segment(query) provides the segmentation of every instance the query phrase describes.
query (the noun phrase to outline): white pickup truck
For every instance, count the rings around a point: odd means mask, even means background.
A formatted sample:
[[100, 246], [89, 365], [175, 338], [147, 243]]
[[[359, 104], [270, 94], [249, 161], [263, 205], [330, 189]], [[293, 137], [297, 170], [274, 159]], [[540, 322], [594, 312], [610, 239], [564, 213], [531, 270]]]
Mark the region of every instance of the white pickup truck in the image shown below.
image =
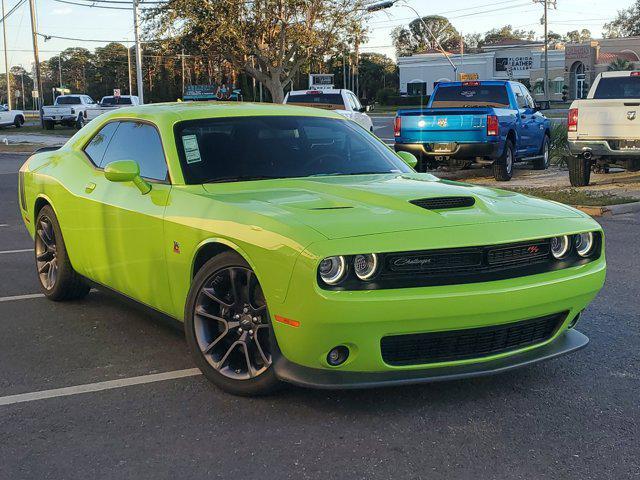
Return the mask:
[[371, 119], [366, 113], [370, 109], [367, 107], [363, 107], [354, 93], [349, 90], [343, 89], [318, 89], [316, 90], [307, 90], [291, 91], [285, 96], [284, 103], [317, 108], [328, 110], [333, 110], [347, 118], [354, 121], [367, 130], [373, 132], [373, 124]]
[[9, 110], [8, 106], [2, 105], [0, 108], [0, 127], [9, 126], [13, 125], [17, 128], [19, 128], [24, 124], [25, 118], [23, 110]]
[[127, 95], [123, 95], [118, 97], [112, 96], [104, 96], [101, 100], [96, 108], [88, 109], [86, 117], [87, 121], [92, 120], [102, 114], [119, 108], [140, 105], [138, 96]]
[[44, 128], [50, 130], [54, 128], [55, 124], [59, 124], [80, 129], [87, 122], [88, 112], [90, 110], [96, 109], [97, 105], [92, 98], [87, 95], [81, 94], [73, 94], [69, 95], [62, 95], [57, 97], [53, 106], [45, 106], [40, 110]]
[[585, 100], [575, 100], [571, 105], [568, 116], [568, 140], [571, 154], [568, 159], [571, 186], [588, 186], [592, 166], [606, 171], [609, 165], [615, 164], [631, 171], [640, 170], [640, 71], [616, 71], [602, 73], [597, 76]]

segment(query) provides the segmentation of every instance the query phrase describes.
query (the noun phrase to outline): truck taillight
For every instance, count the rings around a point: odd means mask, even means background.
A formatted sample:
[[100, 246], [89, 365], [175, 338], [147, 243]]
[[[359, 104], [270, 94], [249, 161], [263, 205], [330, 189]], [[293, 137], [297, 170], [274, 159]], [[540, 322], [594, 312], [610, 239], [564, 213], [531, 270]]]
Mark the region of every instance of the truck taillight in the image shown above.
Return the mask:
[[463, 84], [461, 85], [466, 86], [480, 86], [480, 82], [478, 81], [466, 81], [461, 83]]
[[640, 77], [640, 71], [634, 71], [630, 73], [630, 76], [636, 76]]
[[401, 126], [402, 120], [401, 122], [401, 117], [397, 116], [396, 115], [394, 122], [394, 135], [395, 137], [399, 137], [401, 134]]
[[488, 115], [487, 118], [487, 136], [497, 136], [499, 133], [499, 126], [498, 117], [494, 115]]
[[578, 110], [577, 108], [573, 108], [569, 110], [568, 117], [568, 131], [575, 132], [577, 132], [578, 122]]

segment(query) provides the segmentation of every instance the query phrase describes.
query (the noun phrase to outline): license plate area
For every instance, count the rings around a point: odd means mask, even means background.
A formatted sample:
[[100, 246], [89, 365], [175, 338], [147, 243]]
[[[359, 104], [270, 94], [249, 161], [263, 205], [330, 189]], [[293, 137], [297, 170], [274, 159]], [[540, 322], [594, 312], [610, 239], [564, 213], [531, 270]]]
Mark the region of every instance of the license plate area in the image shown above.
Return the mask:
[[436, 153], [451, 153], [455, 151], [457, 144], [454, 142], [450, 142], [448, 143], [434, 143], [433, 146], [433, 151]]

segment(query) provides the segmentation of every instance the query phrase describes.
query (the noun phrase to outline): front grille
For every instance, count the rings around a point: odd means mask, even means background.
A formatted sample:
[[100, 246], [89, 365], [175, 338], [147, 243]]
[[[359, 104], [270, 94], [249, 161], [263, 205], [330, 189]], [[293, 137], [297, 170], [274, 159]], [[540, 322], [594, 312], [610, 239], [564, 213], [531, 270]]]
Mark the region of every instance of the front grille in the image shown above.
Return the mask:
[[384, 362], [390, 365], [399, 366], [415, 365], [460, 360], [479, 358], [512, 351], [541, 343], [551, 338], [559, 328], [567, 316], [567, 312], [560, 313], [513, 323], [478, 328], [448, 331], [388, 336], [381, 338], [381, 351]]
[[455, 196], [451, 197], [445, 197], [427, 198], [412, 200], [409, 202], [422, 208], [430, 210], [438, 210], [445, 209], [469, 207], [474, 205], [475, 201], [474, 197], [468, 197]]

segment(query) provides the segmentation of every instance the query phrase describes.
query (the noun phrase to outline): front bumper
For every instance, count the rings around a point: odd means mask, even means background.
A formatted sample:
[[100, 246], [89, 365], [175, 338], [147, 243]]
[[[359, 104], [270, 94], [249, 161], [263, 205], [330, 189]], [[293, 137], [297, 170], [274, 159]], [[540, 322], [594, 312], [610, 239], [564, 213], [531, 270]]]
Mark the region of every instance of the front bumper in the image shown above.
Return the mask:
[[568, 141], [571, 154], [576, 156], [581, 155], [588, 151], [595, 157], [609, 157], [632, 158], [640, 158], [640, 149], [630, 149], [616, 150], [611, 148], [609, 142], [605, 140], [600, 141], [594, 140], [570, 140]]
[[273, 365], [277, 376], [282, 380], [299, 386], [326, 389], [343, 389], [368, 388], [456, 380], [503, 373], [513, 369], [527, 366], [573, 352], [585, 347], [589, 341], [588, 337], [576, 330], [571, 329], [562, 334], [554, 341], [544, 346], [507, 357], [485, 362], [455, 366], [406, 371], [370, 372], [355, 372], [317, 369], [301, 366], [289, 361], [280, 355], [275, 360]]
[[[319, 384], [385, 382], [413, 381], [417, 379], [499, 371], [512, 364], [516, 366], [539, 356], [547, 358], [546, 347], [558, 341], [568, 330], [570, 322], [591, 302], [604, 283], [606, 268], [604, 253], [598, 259], [581, 265], [548, 272], [500, 280], [463, 284], [369, 290], [324, 290], [318, 286], [316, 278], [319, 259], [337, 253], [351, 255], [368, 251], [385, 252], [391, 246], [402, 245], [402, 250], [411, 251], [425, 248], [464, 247], [470, 237], [478, 245], [495, 243], [496, 238], [524, 240], [540, 236], [541, 222], [499, 222], [489, 228], [478, 226], [443, 228], [332, 240], [313, 244], [313, 253], [305, 251], [296, 262], [285, 298], [281, 303], [269, 302], [276, 342], [283, 358], [275, 361], [282, 367], [275, 372], [286, 381], [311, 384], [317, 374]], [[381, 348], [382, 339], [389, 336], [452, 331], [499, 326], [560, 313], [566, 311], [566, 316], [552, 335], [536, 343], [487, 355], [469, 358], [398, 365], [385, 362]], [[544, 221], [545, 236], [573, 233], [598, 228], [591, 219], [579, 217]], [[328, 365], [327, 354], [337, 346], [346, 346], [350, 353], [346, 362], [337, 367]], [[276, 315], [299, 322], [297, 327], [277, 321]]]
[[458, 159], [473, 159], [477, 157], [495, 159], [499, 157], [501, 153], [499, 147], [499, 143], [495, 142], [473, 143], [462, 143], [450, 142], [455, 145], [451, 151], [439, 152], [434, 151], [434, 143], [403, 143], [395, 142], [394, 147], [395, 151], [405, 151], [413, 154], [419, 157], [442, 157]]

